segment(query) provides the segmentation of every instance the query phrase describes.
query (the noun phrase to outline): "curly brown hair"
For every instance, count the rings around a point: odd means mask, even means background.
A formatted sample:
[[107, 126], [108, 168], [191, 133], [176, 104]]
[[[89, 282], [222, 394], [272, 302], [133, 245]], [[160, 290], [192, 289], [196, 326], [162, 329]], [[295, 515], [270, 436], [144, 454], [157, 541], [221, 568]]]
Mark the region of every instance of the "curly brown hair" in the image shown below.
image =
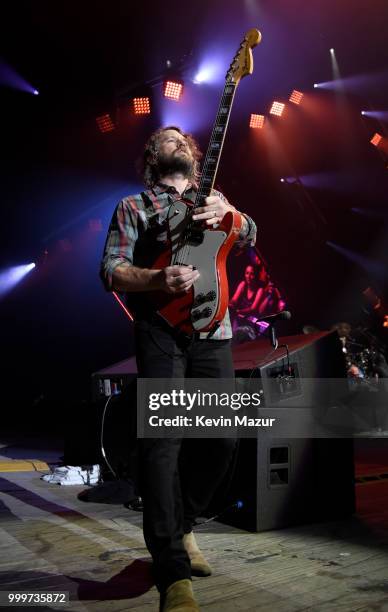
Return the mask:
[[197, 186], [200, 174], [199, 171], [199, 161], [202, 156], [202, 154], [197, 143], [191, 134], [185, 132], [180, 128], [176, 126], [168, 126], [160, 128], [153, 133], [145, 144], [143, 155], [140, 166], [140, 171], [146, 186], [150, 188], [156, 184], [160, 178], [158, 167], [158, 160], [159, 146], [162, 134], [168, 130], [175, 130], [185, 138], [194, 159], [193, 170], [191, 174], [188, 178], [193, 185]]

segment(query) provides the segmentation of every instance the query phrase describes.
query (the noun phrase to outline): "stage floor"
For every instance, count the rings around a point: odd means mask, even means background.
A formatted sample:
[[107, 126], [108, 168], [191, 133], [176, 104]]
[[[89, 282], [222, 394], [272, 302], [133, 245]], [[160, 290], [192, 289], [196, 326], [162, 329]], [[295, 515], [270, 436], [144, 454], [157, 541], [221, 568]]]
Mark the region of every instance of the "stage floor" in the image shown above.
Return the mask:
[[[357, 514], [348, 521], [310, 525], [257, 534], [243, 531], [215, 522], [197, 529], [197, 540], [214, 568], [214, 575], [207, 578], [194, 578], [194, 587], [201, 609], [214, 612], [259, 611], [284, 612], [304, 610], [325, 611], [388, 611], [388, 474], [388, 446], [386, 441], [357, 441]], [[86, 487], [52, 485], [40, 480], [40, 472], [1, 472], [0, 477], [0, 590], [14, 590], [69, 591], [71, 603], [63, 606], [40, 606], [44, 610], [151, 611], [158, 609], [158, 595], [151, 579], [149, 556], [144, 543], [141, 527], [142, 515], [118, 505], [87, 503], [78, 500], [76, 495]], [[23, 442], [1, 440], [0, 456], [16, 458], [35, 458], [52, 462], [59, 458], [60, 451], [46, 449], [33, 438]]]

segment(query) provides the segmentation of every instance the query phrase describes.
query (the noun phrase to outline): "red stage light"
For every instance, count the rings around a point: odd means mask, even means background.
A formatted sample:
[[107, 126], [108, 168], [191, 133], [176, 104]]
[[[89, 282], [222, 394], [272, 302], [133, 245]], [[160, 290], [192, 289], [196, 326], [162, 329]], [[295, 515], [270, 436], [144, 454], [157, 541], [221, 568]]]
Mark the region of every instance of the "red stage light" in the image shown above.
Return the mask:
[[251, 114], [250, 118], [250, 122], [249, 126], [252, 128], [258, 129], [262, 129], [264, 125], [265, 118], [263, 115], [255, 114]]
[[270, 111], [270, 115], [271, 114], [281, 117], [279, 116], [282, 116], [285, 106], [285, 104], [277, 101], [274, 101], [272, 104]]
[[379, 133], [375, 133], [371, 140], [370, 139], [370, 143], [377, 147], [380, 143], [383, 137]]
[[135, 97], [137, 98], [133, 98], [133, 105], [134, 113], [137, 114], [150, 114], [151, 112], [150, 98], [148, 97]]
[[295, 90], [293, 90], [290, 96], [289, 101], [295, 104], [299, 105], [301, 102], [304, 94], [302, 92]]
[[163, 91], [165, 97], [178, 101], [180, 99], [183, 89], [183, 84], [176, 81], [172, 81], [168, 80], [164, 82], [164, 86]]
[[98, 127], [102, 133], [113, 131], [115, 128], [115, 126], [109, 114], [105, 114], [96, 118], [96, 120]]

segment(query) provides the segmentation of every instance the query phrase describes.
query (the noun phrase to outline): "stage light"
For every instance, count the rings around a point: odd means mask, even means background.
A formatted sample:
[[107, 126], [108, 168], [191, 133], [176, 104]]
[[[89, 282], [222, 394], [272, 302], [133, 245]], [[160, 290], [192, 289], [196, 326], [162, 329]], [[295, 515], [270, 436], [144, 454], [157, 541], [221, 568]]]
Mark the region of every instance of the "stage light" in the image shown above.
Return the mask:
[[204, 68], [200, 70], [199, 71], [195, 76], [193, 80], [194, 84], [200, 84], [204, 82], [209, 81], [212, 75], [212, 71], [209, 66], [209, 68]]
[[297, 90], [293, 90], [293, 91], [290, 96], [289, 101], [297, 105], [299, 105], [301, 102], [303, 98], [303, 93]]
[[335, 52], [334, 48], [330, 48], [330, 52], [333, 56], [335, 53]]
[[285, 104], [277, 101], [274, 101], [272, 104], [270, 111], [270, 114], [272, 114], [276, 116], [282, 116], [285, 106]]
[[163, 85], [163, 92], [164, 96], [175, 101], [179, 101], [183, 91], [183, 83], [178, 81], [166, 80]]
[[110, 132], [114, 130], [115, 126], [109, 114], [105, 114], [96, 118], [96, 122], [100, 131], [103, 133]]
[[134, 114], [139, 115], [150, 114], [151, 112], [151, 107], [150, 98], [148, 97], [137, 97], [133, 98], [133, 106]]
[[23, 279], [30, 271], [36, 267], [36, 263], [28, 263], [30, 264], [15, 266], [10, 268], [0, 273], [0, 298], [7, 293]]
[[384, 110], [372, 111], [365, 111], [365, 110], [360, 113], [364, 116], [370, 117], [370, 118], [379, 120], [380, 121], [387, 121], [388, 119], [388, 111]]
[[285, 178], [282, 177], [280, 180], [280, 182], [285, 183], [286, 182]]
[[378, 146], [382, 140], [383, 136], [378, 133], [375, 133], [373, 137], [371, 138], [370, 143], [375, 146], [378, 147]]
[[39, 92], [19, 74], [16, 71], [12, 66], [8, 64], [0, 57], [0, 85], [8, 87], [28, 93], [34, 95], [38, 95]]
[[314, 88], [318, 88], [319, 86], [319, 84], [318, 83], [314, 83]]
[[249, 127], [252, 128], [258, 129], [262, 129], [264, 125], [265, 118], [263, 115], [255, 114], [251, 114]]

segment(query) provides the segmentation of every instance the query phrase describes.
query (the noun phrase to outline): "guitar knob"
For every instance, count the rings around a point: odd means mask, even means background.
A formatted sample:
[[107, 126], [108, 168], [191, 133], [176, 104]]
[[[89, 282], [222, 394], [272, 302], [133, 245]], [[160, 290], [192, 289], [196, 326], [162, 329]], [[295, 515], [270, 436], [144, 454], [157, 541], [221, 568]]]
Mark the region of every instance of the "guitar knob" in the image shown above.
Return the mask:
[[205, 295], [202, 293], [200, 293], [195, 299], [193, 303], [193, 307], [196, 307], [200, 305], [206, 301], [205, 299]]
[[195, 322], [199, 320], [199, 319], [206, 318], [210, 317], [212, 314], [212, 308], [208, 307], [201, 310], [197, 310], [192, 312], [191, 317], [192, 321]]
[[206, 296], [206, 300], [209, 301], [214, 301], [216, 298], [216, 292], [212, 290], [211, 292], [210, 290]]
[[197, 311], [192, 312], [191, 317], [192, 321], [194, 322], [198, 321], [201, 317], [201, 311], [197, 310]]
[[206, 307], [208, 308], [203, 309], [201, 313], [202, 318], [206, 318], [212, 315], [212, 311], [210, 307]]

